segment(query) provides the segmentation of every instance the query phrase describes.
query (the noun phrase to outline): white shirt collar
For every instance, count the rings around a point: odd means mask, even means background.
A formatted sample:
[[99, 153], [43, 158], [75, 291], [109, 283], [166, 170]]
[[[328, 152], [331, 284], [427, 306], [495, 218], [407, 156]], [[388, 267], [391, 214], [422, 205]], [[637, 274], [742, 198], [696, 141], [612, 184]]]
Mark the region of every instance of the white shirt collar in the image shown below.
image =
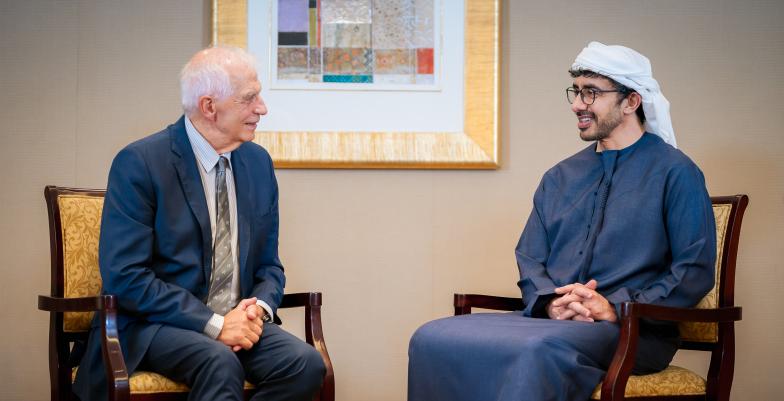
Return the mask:
[[231, 168], [231, 152], [227, 152], [223, 154], [218, 154], [215, 150], [194, 126], [187, 115], [184, 118], [186, 132], [198, 163], [200, 164], [205, 171], [209, 173], [216, 166], [219, 159], [222, 156], [227, 157], [229, 168]]

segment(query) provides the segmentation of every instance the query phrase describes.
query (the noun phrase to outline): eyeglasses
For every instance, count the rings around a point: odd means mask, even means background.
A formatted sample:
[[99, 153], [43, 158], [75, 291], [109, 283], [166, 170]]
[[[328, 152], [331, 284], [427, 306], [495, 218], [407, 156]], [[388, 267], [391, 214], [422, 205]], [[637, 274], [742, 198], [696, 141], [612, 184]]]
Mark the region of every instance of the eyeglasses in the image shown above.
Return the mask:
[[581, 100], [584, 104], [589, 105], [593, 104], [598, 94], [612, 92], [624, 93], [624, 90], [604, 90], [593, 88], [587, 87], [579, 90], [573, 87], [568, 87], [570, 88], [566, 88], [567, 101], [571, 104], [573, 103], [579, 93]]

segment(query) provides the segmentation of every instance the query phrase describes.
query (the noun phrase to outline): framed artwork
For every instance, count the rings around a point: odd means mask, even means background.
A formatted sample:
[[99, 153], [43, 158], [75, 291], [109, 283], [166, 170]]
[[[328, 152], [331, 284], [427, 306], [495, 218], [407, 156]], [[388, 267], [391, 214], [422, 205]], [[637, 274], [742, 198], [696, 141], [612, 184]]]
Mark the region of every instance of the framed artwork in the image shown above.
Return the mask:
[[257, 57], [263, 97], [269, 109], [258, 128], [255, 141], [269, 150], [277, 168], [485, 169], [499, 167], [499, 104], [500, 0], [213, 0], [213, 44], [244, 47]]

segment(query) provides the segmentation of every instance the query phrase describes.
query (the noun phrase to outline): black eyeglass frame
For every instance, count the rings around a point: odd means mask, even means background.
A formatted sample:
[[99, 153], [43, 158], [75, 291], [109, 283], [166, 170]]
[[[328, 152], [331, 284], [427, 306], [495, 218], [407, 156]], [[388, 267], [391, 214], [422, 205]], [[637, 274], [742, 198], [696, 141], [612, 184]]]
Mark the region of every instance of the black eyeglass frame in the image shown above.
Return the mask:
[[[626, 94], [631, 93], [625, 89], [619, 89], [605, 90], [588, 87], [578, 90], [573, 87], [569, 87], [565, 89], [566, 93], [567, 101], [571, 104], [576, 100], [578, 93], [580, 97], [582, 102], [587, 105], [591, 105], [595, 102], [597, 94], [606, 93], [619, 93]], [[590, 95], [590, 102], [586, 100], [586, 96], [585, 93], [587, 90]]]

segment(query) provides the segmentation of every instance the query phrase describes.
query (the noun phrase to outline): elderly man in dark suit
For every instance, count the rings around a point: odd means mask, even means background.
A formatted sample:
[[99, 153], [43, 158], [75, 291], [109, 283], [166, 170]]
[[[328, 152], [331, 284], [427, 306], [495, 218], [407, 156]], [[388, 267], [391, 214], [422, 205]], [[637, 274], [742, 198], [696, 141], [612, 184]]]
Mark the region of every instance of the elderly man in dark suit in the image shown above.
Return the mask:
[[[278, 189], [270, 156], [263, 148], [251, 142], [261, 116], [267, 114], [253, 58], [241, 49], [211, 48], [198, 52], [181, 71], [181, 85], [184, 116], [160, 132], [126, 146], [115, 158], [110, 171], [102, 221], [99, 262], [105, 292], [119, 295], [119, 321], [120, 339], [129, 372], [141, 369], [160, 373], [191, 387], [190, 400], [241, 400], [244, 379], [260, 387], [253, 400], [310, 400], [319, 388], [326, 368], [319, 354], [310, 346], [272, 323], [283, 294], [285, 276], [278, 254]], [[84, 400], [106, 399], [107, 390], [96, 323], [73, 390]]]

